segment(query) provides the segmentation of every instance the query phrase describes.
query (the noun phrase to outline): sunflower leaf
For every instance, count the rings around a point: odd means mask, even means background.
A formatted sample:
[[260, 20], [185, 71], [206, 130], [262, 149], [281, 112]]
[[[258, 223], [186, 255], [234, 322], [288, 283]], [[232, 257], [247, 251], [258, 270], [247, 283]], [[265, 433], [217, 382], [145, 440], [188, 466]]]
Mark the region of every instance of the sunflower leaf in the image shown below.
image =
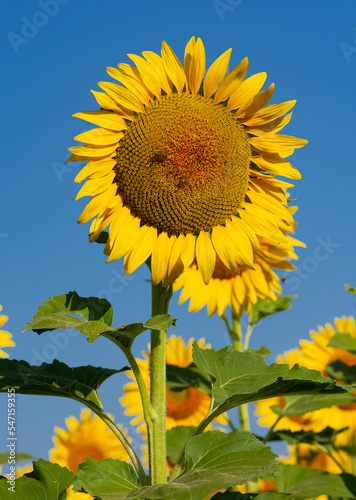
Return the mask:
[[199, 369], [193, 363], [187, 367], [182, 367], [166, 364], [166, 372], [167, 388], [174, 391], [181, 391], [191, 387], [198, 389], [211, 396], [211, 377]]
[[225, 491], [223, 492], [219, 492], [212, 497], [211, 496], [212, 500], [293, 500], [292, 495], [288, 493], [269, 492], [267, 493], [243, 493], [232, 491]]
[[[26, 453], [17, 452], [16, 450], [16, 463], [21, 461], [28, 460], [32, 460], [36, 457], [34, 457]], [[3, 453], [0, 453], [0, 465], [3, 464], [7, 463], [9, 458], [9, 453], [7, 452]]]
[[331, 347], [343, 349], [353, 354], [356, 354], [356, 338], [352, 337], [349, 333], [336, 333], [331, 339], [328, 344], [328, 347]]
[[176, 320], [171, 318], [168, 314], [162, 315], [158, 315], [149, 319], [145, 324], [141, 323], [134, 323], [121, 326], [117, 328], [112, 328], [113, 313], [113, 309], [107, 300], [94, 297], [87, 298], [78, 296], [77, 292], [68, 292], [70, 293], [56, 296], [44, 302], [42, 306], [38, 307], [38, 311], [33, 317], [33, 321], [27, 323], [24, 331], [33, 330], [39, 334], [57, 329], [67, 329], [72, 328], [76, 330], [80, 333], [87, 336], [90, 343], [98, 339], [101, 335], [111, 340], [121, 347], [125, 348], [130, 347], [136, 336], [147, 330], [159, 330], [174, 326]]
[[212, 394], [213, 400], [214, 418], [219, 414], [243, 403], [279, 396], [310, 394], [322, 394], [345, 393], [345, 389], [337, 386], [335, 381], [322, 376], [319, 372], [295, 365], [291, 370], [287, 364], [277, 364], [267, 365], [265, 361], [260, 355], [249, 352], [241, 352], [234, 350], [231, 345], [218, 351], [211, 349], [201, 349], [195, 341], [193, 347], [193, 361], [201, 370], [211, 375], [213, 379]]
[[303, 415], [308, 412], [315, 411], [324, 408], [349, 404], [356, 403], [356, 398], [351, 391], [339, 394], [324, 394], [301, 396], [290, 396], [285, 397], [286, 403], [282, 409], [277, 405], [272, 405], [270, 408], [274, 413], [282, 417], [286, 416], [289, 417]]
[[356, 383], [356, 366], [349, 366], [345, 364], [340, 360], [336, 360], [325, 367], [325, 371], [328, 376], [338, 381], [340, 381], [344, 384], [352, 385]]
[[175, 463], [181, 451], [186, 443], [193, 433], [196, 427], [192, 426], [178, 426], [167, 430], [166, 434], [167, 444], [167, 456], [173, 464]]
[[340, 429], [335, 429], [327, 427], [318, 433], [311, 431], [294, 431], [284, 430], [274, 431], [270, 436], [268, 440], [271, 441], [279, 441], [283, 440], [292, 445], [293, 444], [306, 443], [312, 445], [319, 445], [324, 447], [329, 446], [333, 446], [336, 437], [347, 429], [347, 427]]
[[339, 474], [332, 474], [320, 469], [312, 469], [308, 467], [303, 467], [299, 465], [281, 465], [275, 476], [277, 491], [285, 493], [292, 493], [295, 500], [303, 500], [306, 498], [314, 498], [321, 495], [326, 495], [345, 498], [355, 498], [356, 494], [356, 477], [350, 474], [345, 473]]
[[[74, 473], [65, 468], [42, 459], [40, 459], [33, 463], [34, 470], [31, 472], [19, 478], [14, 482], [14, 486], [8, 482], [8, 478], [0, 477], [0, 498], [3, 500], [14, 500], [15, 497], [22, 500], [49, 500], [60, 500], [65, 497], [65, 489], [73, 483]], [[13, 487], [13, 490], [8, 488]]]
[[133, 467], [126, 462], [110, 458], [96, 461], [86, 457], [86, 461], [80, 464], [76, 476], [73, 487], [74, 491], [83, 491], [103, 500], [110, 500], [123, 498], [127, 498], [127, 494], [133, 490], [137, 491], [138, 485], [137, 477]]
[[99, 236], [95, 241], [96, 243], [101, 244], [106, 244], [108, 239], [109, 233], [105, 231], [102, 231]]
[[351, 286], [347, 284], [345, 284], [345, 286], [346, 290], [347, 290], [352, 293], [356, 295], [356, 288]]
[[97, 391], [102, 383], [110, 376], [124, 370], [129, 368], [125, 367], [120, 370], [116, 370], [90, 366], [84, 366], [72, 368], [61, 362], [54, 360], [52, 364], [43, 363], [39, 366], [32, 366], [25, 361], [5, 359], [0, 359], [0, 392], [7, 392], [9, 388], [15, 388], [16, 393], [67, 397], [81, 402], [89, 406], [95, 406], [102, 409], [102, 405]]
[[251, 327], [255, 326], [260, 320], [266, 317], [291, 308], [290, 302], [298, 296], [294, 295], [295, 296], [278, 296], [274, 302], [273, 300], [267, 301], [259, 298], [255, 304], [252, 304], [251, 311], [249, 318], [249, 323]]

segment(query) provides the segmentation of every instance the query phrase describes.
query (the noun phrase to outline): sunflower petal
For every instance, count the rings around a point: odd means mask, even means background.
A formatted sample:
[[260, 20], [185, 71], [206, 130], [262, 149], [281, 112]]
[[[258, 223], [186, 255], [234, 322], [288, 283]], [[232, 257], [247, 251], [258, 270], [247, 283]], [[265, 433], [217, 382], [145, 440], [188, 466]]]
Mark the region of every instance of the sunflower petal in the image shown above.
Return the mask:
[[205, 97], [208, 98], [215, 92], [223, 80], [226, 74], [231, 54], [232, 49], [230, 48], [215, 60], [215, 61], [209, 68], [206, 74], [204, 81], [204, 86], [203, 88]]
[[134, 247], [126, 254], [124, 262], [124, 271], [130, 274], [134, 272], [139, 266], [145, 262], [152, 253], [155, 243], [157, 239], [157, 230], [156, 228], [145, 225], [140, 228], [138, 238]]
[[232, 94], [227, 104], [227, 110], [231, 110], [240, 108], [251, 100], [261, 89], [267, 77], [267, 73], [264, 72], [253, 75], [242, 82], [242, 83]]
[[143, 58], [137, 55], [132, 54], [128, 54], [128, 57], [135, 63], [138, 70], [143, 81], [146, 86], [152, 93], [154, 95], [159, 99], [161, 98], [161, 86], [159, 77], [152, 66]]
[[107, 190], [100, 194], [92, 197], [92, 198], [87, 204], [81, 215], [78, 220], [78, 223], [83, 223], [87, 222], [108, 206], [108, 200], [112, 200], [116, 193], [117, 188], [116, 185], [111, 185]]
[[239, 119], [243, 124], [245, 119], [247, 119], [253, 115], [267, 104], [270, 100], [272, 96], [274, 91], [275, 85], [273, 82], [268, 88], [262, 91], [257, 94], [244, 105], [240, 107], [234, 116]]
[[186, 83], [186, 80], [184, 70], [176, 55], [167, 43], [164, 40], [162, 43], [162, 55], [163, 65], [166, 72], [168, 76], [176, 88], [178, 93], [181, 93]]
[[242, 83], [246, 75], [248, 68], [248, 59], [244, 58], [232, 71], [230, 71], [219, 87], [215, 95], [214, 102], [222, 102], [232, 95], [232, 93], [238, 89]]
[[113, 99], [121, 105], [133, 111], [140, 113], [144, 111], [143, 105], [140, 101], [135, 95], [135, 94], [126, 88], [111, 82], [99, 82], [98, 85]]
[[77, 113], [72, 116], [77, 117], [86, 121], [94, 124], [109, 130], [120, 131], [127, 129], [127, 126], [123, 118], [118, 116], [116, 113], [105, 111], [107, 110], [100, 110], [96, 111], [86, 111]]
[[249, 127], [262, 125], [271, 121], [283, 115], [292, 109], [296, 102], [296, 100], [291, 100], [293, 101], [289, 101], [282, 103], [278, 104], [274, 104], [266, 107], [257, 112], [250, 118], [244, 121], [244, 124]]
[[201, 230], [196, 242], [196, 258], [199, 270], [200, 270], [204, 283], [208, 284], [213, 274], [215, 268], [216, 256], [210, 237], [203, 231]]
[[124, 134], [123, 132], [114, 132], [101, 128], [95, 128], [74, 137], [74, 140], [95, 145], [104, 146], [113, 144], [117, 144]]
[[201, 83], [203, 79], [206, 67], [206, 59], [204, 47], [202, 42], [200, 38], [195, 42], [195, 38], [194, 37], [188, 42], [185, 53], [184, 64], [184, 69], [188, 86], [188, 88], [194, 96], [199, 91]]

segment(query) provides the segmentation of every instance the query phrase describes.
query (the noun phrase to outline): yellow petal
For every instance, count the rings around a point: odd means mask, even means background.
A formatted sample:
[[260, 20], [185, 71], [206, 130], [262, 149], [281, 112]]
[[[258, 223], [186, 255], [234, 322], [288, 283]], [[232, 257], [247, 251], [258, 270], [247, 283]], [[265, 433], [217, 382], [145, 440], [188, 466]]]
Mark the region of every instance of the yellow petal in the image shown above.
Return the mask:
[[262, 257], [266, 256], [265, 255], [262, 248], [260, 243], [256, 234], [251, 228], [245, 221], [238, 217], [233, 216], [231, 222], [233, 226], [238, 228], [238, 230], [243, 231], [247, 236], [253, 249], [254, 253]]
[[235, 258], [238, 263], [249, 268], [253, 268], [254, 264], [253, 253], [251, 243], [249, 238], [241, 225], [234, 223], [231, 221], [226, 221], [226, 231], [234, 243], [235, 245]]
[[124, 271], [130, 274], [134, 272], [140, 265], [146, 261], [151, 254], [153, 250], [157, 237], [157, 228], [151, 227], [145, 225], [140, 228], [138, 238], [135, 245], [128, 254], [126, 254], [124, 262]]
[[234, 116], [240, 119], [244, 124], [244, 120], [247, 119], [266, 105], [270, 100], [273, 94], [275, 86], [273, 82], [268, 88], [260, 92], [251, 99], [245, 105], [241, 106]]
[[165, 277], [167, 272], [168, 264], [172, 246], [173, 241], [171, 241], [167, 233], [163, 232], [157, 237], [155, 245], [152, 253], [151, 262], [152, 281], [155, 286], [162, 281]]
[[119, 131], [126, 130], [127, 126], [123, 118], [119, 117], [116, 113], [110, 112], [103, 110], [96, 111], [86, 111], [77, 113], [72, 116], [77, 117], [82, 119], [88, 122], [110, 130]]
[[199, 37], [196, 43], [193, 36], [186, 48], [184, 62], [184, 69], [188, 86], [188, 90], [194, 95], [198, 93], [202, 81], [204, 76], [206, 63], [206, 59], [204, 47], [202, 42]]
[[115, 172], [110, 171], [106, 176], [87, 180], [81, 188], [78, 193], [76, 199], [77, 200], [85, 196], [92, 196], [97, 195], [104, 191], [108, 189], [113, 182], [115, 176]]
[[188, 233], [185, 237], [184, 244], [183, 243], [181, 258], [185, 269], [189, 267], [193, 262], [195, 258], [196, 241], [193, 235]]
[[[185, 237], [182, 233], [175, 241], [173, 245], [171, 253], [169, 259], [167, 277], [166, 279], [168, 283], [173, 283], [184, 270], [184, 265], [181, 258], [182, 250], [185, 243]], [[167, 286], [164, 281], [162, 286]]]
[[266, 107], [257, 112], [250, 118], [244, 121], [244, 124], [249, 127], [257, 126], [262, 124], [267, 123], [283, 115], [289, 111], [295, 104], [297, 100], [288, 101], [283, 103], [278, 104], [274, 104]]
[[173, 51], [165, 41], [163, 41], [161, 50], [164, 68], [168, 76], [176, 88], [178, 93], [181, 93], [186, 83], [186, 80], [184, 70], [176, 55], [175, 55]]
[[139, 235], [140, 223], [140, 219], [132, 215], [127, 207], [122, 207], [121, 209], [113, 220], [110, 227], [109, 233], [112, 239], [111, 242], [111, 246], [110, 255], [106, 262], [110, 262], [119, 259], [134, 247]]
[[300, 179], [301, 175], [297, 169], [290, 163], [276, 154], [274, 155], [253, 156], [252, 159], [253, 163], [254, 163], [263, 170], [270, 173], [274, 175], [279, 175], [287, 177], [293, 179]]
[[239, 88], [233, 92], [227, 104], [227, 110], [237, 109], [241, 107], [250, 101], [261, 89], [267, 77], [267, 73], [263, 72], [261, 73], [255, 74], [243, 81]]
[[215, 60], [215, 61], [209, 68], [205, 76], [203, 90], [204, 88], [204, 97], [208, 98], [216, 91], [219, 85], [220, 85], [226, 74], [231, 54], [232, 49], [230, 48]]
[[74, 140], [95, 145], [105, 146], [106, 145], [117, 144], [124, 134], [124, 132], [114, 132], [101, 128], [95, 128], [74, 137]]
[[77, 156], [83, 157], [83, 159], [101, 158], [109, 156], [113, 156], [114, 152], [117, 147], [116, 143], [115, 145], [111, 145], [106, 147], [99, 147], [101, 146], [96, 147], [88, 145], [75, 146], [67, 149]]
[[117, 68], [107, 67], [106, 69], [109, 75], [121, 83], [129, 90], [135, 94], [139, 99], [140, 101], [146, 105], [150, 105], [150, 98], [148, 94], [139, 81], [133, 76], [127, 74]]
[[248, 59], [244, 58], [233, 70], [229, 72], [225, 79], [222, 82], [215, 95], [214, 102], [221, 102], [225, 100], [232, 95], [232, 93], [238, 89], [242, 83], [246, 75], [248, 68]]
[[128, 120], [133, 120], [135, 115], [131, 110], [124, 110], [112, 99], [105, 93], [95, 91], [91, 91], [93, 94], [100, 107], [105, 110], [109, 110], [113, 111], [120, 116]]
[[147, 87], [152, 93], [154, 95], [159, 99], [161, 98], [161, 87], [160, 83], [159, 78], [153, 67], [143, 58], [137, 55], [133, 54], [128, 54], [128, 55], [136, 65], [139, 71], [141, 77], [143, 81]]
[[162, 58], [157, 54], [153, 52], [149, 51], [144, 51], [142, 54], [150, 65], [153, 67], [154, 71], [159, 79], [161, 87], [166, 93], [167, 95], [171, 95], [172, 91], [171, 85], [164, 70]]
[[292, 112], [284, 117], [280, 117], [262, 125], [247, 128], [246, 131], [248, 134], [255, 135], [259, 136], [265, 133], [277, 133], [288, 124], [292, 116]]
[[75, 182], [79, 183], [83, 180], [87, 178], [102, 177], [108, 174], [112, 170], [115, 165], [115, 160], [111, 159], [103, 159], [105, 160], [92, 161], [85, 165], [78, 174], [75, 179]]
[[108, 82], [99, 82], [98, 85], [113, 99], [121, 105], [133, 111], [140, 113], [144, 111], [143, 105], [136, 96], [135, 94], [126, 88], [116, 84]]
[[264, 134], [263, 136], [250, 138], [250, 142], [251, 146], [259, 152], [264, 153], [275, 153], [279, 154], [283, 158], [292, 155], [296, 148], [301, 148], [309, 142], [306, 140], [302, 139], [291, 136], [279, 134]]
[[245, 203], [245, 210], [240, 210], [239, 213], [241, 217], [252, 229], [255, 233], [259, 235], [273, 240], [273, 241], [280, 242], [285, 241], [285, 236], [272, 221], [267, 219], [265, 212], [258, 207], [251, 204]]
[[97, 218], [93, 220], [89, 232], [89, 242], [93, 242], [97, 240], [101, 233], [103, 231], [107, 228], [112, 221], [116, 214], [116, 209], [120, 209], [122, 206], [122, 201], [120, 200], [116, 207], [109, 207], [104, 210], [101, 214], [99, 214]]
[[232, 240], [227, 231], [223, 226], [214, 226], [212, 232], [212, 242], [217, 254], [220, 258], [227, 268], [233, 271], [238, 274], [239, 273], [238, 262], [236, 258], [236, 243]]
[[211, 239], [205, 231], [201, 231], [196, 241], [196, 256], [197, 264], [205, 284], [208, 284], [213, 274], [215, 268], [216, 258], [216, 253], [214, 249], [212, 244]]
[[112, 200], [112, 198], [116, 195], [117, 185], [112, 184], [107, 190], [91, 199], [86, 206], [78, 220], [78, 223], [83, 223], [87, 222], [96, 215], [107, 207], [108, 203], [108, 200]]

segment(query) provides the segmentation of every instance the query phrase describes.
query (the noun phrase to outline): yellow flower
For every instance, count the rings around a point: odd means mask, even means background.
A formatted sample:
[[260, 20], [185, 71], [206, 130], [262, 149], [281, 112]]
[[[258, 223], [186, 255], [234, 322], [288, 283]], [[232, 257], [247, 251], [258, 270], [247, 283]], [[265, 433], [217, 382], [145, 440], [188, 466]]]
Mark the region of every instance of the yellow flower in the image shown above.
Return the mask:
[[326, 453], [321, 452], [317, 447], [306, 443], [299, 443], [301, 444], [289, 446], [290, 457], [283, 459], [279, 462], [286, 464], [298, 464], [304, 467], [309, 467], [313, 469], [322, 469], [333, 474], [338, 474], [345, 472], [353, 473], [353, 465], [351, 456], [343, 450], [335, 450], [331, 453], [335, 460]]
[[86, 457], [96, 460], [107, 458], [113, 458], [125, 461], [129, 459], [126, 452], [118, 440], [113, 433], [98, 416], [94, 415], [88, 410], [84, 409], [81, 413], [80, 422], [73, 416], [66, 419], [68, 431], [57, 427], [55, 429], [56, 434], [53, 438], [55, 448], [50, 450], [50, 460], [62, 466], [66, 467], [71, 471], [76, 472], [79, 464], [85, 461]]
[[286, 241], [278, 245], [273, 241], [260, 237], [258, 238], [264, 255], [254, 255], [254, 270], [243, 266], [239, 266], [239, 273], [229, 270], [217, 255], [213, 276], [209, 283], [205, 284], [195, 262], [173, 283], [173, 290], [182, 289], [179, 304], [190, 298], [189, 310], [195, 312], [199, 310], [206, 304], [210, 317], [218, 311], [220, 316], [224, 316], [227, 306], [230, 306], [235, 316], [241, 317], [244, 310], [250, 315], [252, 304], [256, 303], [258, 297], [265, 300], [276, 300], [276, 293], [282, 293], [279, 277], [274, 273], [273, 268], [281, 269], [290, 271], [296, 269], [287, 259], [296, 257], [292, 244], [304, 245], [287, 235]]
[[[4, 357], [7, 358], [9, 357], [8, 353], [4, 352], [1, 348], [2, 347], [11, 347], [15, 346], [15, 343], [10, 339], [12, 339], [12, 335], [8, 332], [0, 329], [0, 357]], [[0, 315], [0, 328], [5, 324], [8, 319], [8, 316], [2, 315]], [[0, 313], [1, 311], [3, 307], [4, 306], [0, 305]]]
[[[176, 426], [197, 426], [207, 414], [211, 399], [208, 395], [195, 388], [189, 388], [179, 392], [166, 389], [166, 428], [169, 429]], [[187, 367], [193, 362], [192, 357], [192, 345], [194, 339], [190, 339], [186, 347], [181, 337], [171, 336], [167, 343], [167, 352], [166, 363], [181, 367]], [[132, 421], [133, 424], [140, 424], [144, 421], [143, 416], [143, 411], [137, 383], [132, 381], [124, 386], [124, 395], [120, 401], [123, 406], [126, 407], [125, 414], [137, 416]], [[149, 353], [143, 351], [144, 360], [137, 359], [137, 362], [141, 372], [148, 391], [150, 390]], [[210, 348], [209, 344], [204, 346], [204, 339], [200, 339], [198, 342], [199, 347]], [[221, 415], [215, 421], [225, 423], [225, 418]], [[126, 373], [130, 378], [134, 379], [133, 372]]]
[[[287, 363], [291, 368], [296, 362], [301, 366], [320, 371], [326, 377], [326, 367], [337, 359], [349, 366], [356, 366], [356, 356], [342, 349], [328, 347], [328, 343], [336, 333], [349, 333], [352, 337], [356, 337], [355, 321], [353, 317], [335, 318], [335, 328], [329, 324], [319, 328], [319, 332], [313, 330], [309, 333], [313, 341], [302, 340], [298, 349], [288, 352], [278, 358], [278, 363]], [[293, 431], [302, 430], [311, 430], [318, 432], [329, 426], [335, 429], [341, 429], [345, 427], [349, 427], [348, 431], [340, 433], [337, 438], [338, 443], [350, 444], [350, 439], [356, 445], [356, 403], [334, 406], [294, 417], [283, 417], [274, 429], [289, 429]], [[274, 423], [277, 417], [268, 407], [276, 404], [282, 408], [285, 406], [286, 400], [281, 397], [260, 401], [256, 403], [257, 408], [256, 415], [262, 416], [258, 424], [270, 426]]]
[[254, 255], [263, 253], [257, 236], [272, 239], [278, 246], [287, 240], [280, 227], [282, 221], [285, 228], [293, 224], [293, 216], [287, 208], [286, 188], [291, 185], [274, 178], [275, 174], [298, 180], [301, 174], [285, 159], [308, 141], [277, 133], [290, 121], [294, 101], [266, 106], [273, 94], [274, 84], [261, 92], [267, 73], [259, 73], [245, 79], [249, 63], [246, 58], [226, 75], [232, 49], [222, 54], [206, 71], [206, 58], [202, 40], [192, 37], [186, 46], [183, 67], [167, 42], [162, 42], [162, 55], [147, 51], [141, 56], [128, 54], [135, 66], [119, 63], [118, 68], [107, 68], [108, 73], [119, 83], [99, 82], [103, 92], [92, 92], [102, 110], [81, 112], [73, 115], [99, 126], [74, 138], [86, 144], [70, 148], [72, 154], [68, 161], [89, 161], [76, 178], [77, 183], [88, 179], [77, 196], [92, 196], [77, 222], [84, 223], [95, 217], [90, 229], [90, 241], [94, 241], [110, 225], [109, 236], [104, 252], [110, 262], [125, 256], [124, 269], [129, 275], [150, 257], [153, 283], [162, 282], [164, 286], [171, 283], [196, 260], [204, 282], [208, 283], [214, 272], [217, 255], [229, 270], [239, 272], [239, 266], [254, 268]]

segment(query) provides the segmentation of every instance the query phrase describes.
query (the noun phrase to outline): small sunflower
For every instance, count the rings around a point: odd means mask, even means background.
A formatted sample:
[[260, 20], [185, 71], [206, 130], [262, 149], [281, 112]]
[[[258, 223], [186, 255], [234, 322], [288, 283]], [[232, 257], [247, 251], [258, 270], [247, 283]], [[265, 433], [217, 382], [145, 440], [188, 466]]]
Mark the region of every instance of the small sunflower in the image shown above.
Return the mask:
[[[323, 327], [319, 326], [319, 331], [311, 330], [310, 335], [313, 341], [301, 340], [299, 348], [288, 352], [277, 358], [278, 363], [287, 363], [291, 368], [296, 363], [307, 368], [319, 371], [326, 377], [326, 367], [337, 359], [349, 366], [356, 366], [356, 355], [350, 353], [345, 350], [329, 347], [328, 344], [335, 333], [349, 333], [352, 337], [356, 337], [355, 321], [353, 317], [335, 318], [335, 329], [331, 324], [327, 324]], [[341, 444], [352, 443], [356, 446], [356, 402], [338, 406], [334, 406], [294, 417], [283, 417], [276, 426], [276, 430], [289, 429], [293, 431], [302, 430], [311, 430], [318, 432], [329, 426], [335, 429], [341, 429], [349, 426], [349, 430], [342, 432], [337, 438], [337, 442]], [[286, 400], [281, 397], [260, 401], [256, 403], [257, 408], [256, 415], [263, 417], [259, 421], [260, 425], [272, 426], [277, 417], [269, 408], [276, 404], [282, 408], [286, 405]]]
[[[10, 339], [12, 339], [12, 335], [8, 332], [0, 329], [0, 358], [1, 357], [9, 358], [9, 354], [1, 350], [2, 347], [11, 347], [15, 346], [15, 343]], [[5, 324], [8, 319], [8, 316], [4, 315], [0, 315], [0, 328]], [[0, 313], [1, 311], [3, 307], [4, 306], [0, 305]]]
[[260, 298], [266, 300], [276, 300], [276, 293], [282, 292], [279, 278], [273, 269], [281, 269], [285, 271], [295, 270], [295, 266], [288, 262], [290, 258], [298, 259], [292, 245], [305, 245], [286, 234], [286, 240], [278, 245], [274, 241], [261, 237], [257, 237], [263, 253], [254, 255], [254, 269], [239, 265], [239, 274], [227, 268], [217, 255], [214, 270], [211, 280], [205, 284], [199, 271], [196, 262], [180, 275], [173, 285], [174, 291], [182, 289], [179, 301], [180, 304], [190, 298], [189, 310], [195, 312], [199, 310], [206, 304], [209, 316], [213, 316], [217, 311], [220, 316], [224, 316], [227, 306], [230, 306], [235, 316], [240, 318], [245, 310], [250, 315], [252, 305]]
[[[194, 388], [189, 388], [182, 391], [173, 391], [167, 388], [166, 393], [166, 429], [178, 426], [197, 426], [207, 414], [210, 404], [211, 398], [207, 395], [199, 390]], [[187, 367], [193, 362], [192, 355], [192, 346], [194, 339], [189, 339], [187, 347], [181, 337], [171, 336], [167, 343], [167, 352], [166, 363], [181, 367]], [[141, 400], [138, 387], [136, 382], [130, 382], [124, 386], [124, 395], [120, 401], [123, 406], [126, 407], [125, 414], [137, 416], [131, 421], [135, 425], [140, 424], [144, 421]], [[141, 372], [148, 391], [150, 390], [149, 353], [143, 351], [144, 360], [137, 359], [137, 362]], [[204, 339], [200, 339], [198, 342], [199, 347], [209, 348], [209, 345], [204, 345]], [[216, 419], [217, 422], [225, 423], [225, 416], [221, 416]], [[132, 372], [126, 373], [130, 378], [135, 379]]]
[[96, 216], [90, 227], [90, 241], [94, 241], [110, 225], [108, 240], [104, 250], [110, 262], [125, 256], [124, 269], [129, 275], [150, 257], [153, 282], [168, 285], [196, 260], [204, 282], [208, 283], [214, 272], [217, 256], [230, 271], [239, 272], [239, 266], [254, 268], [254, 254], [261, 254], [261, 246], [257, 236], [271, 238], [277, 245], [287, 241], [284, 232], [280, 230], [281, 220], [286, 227], [294, 222], [287, 206], [286, 193], [274, 176], [279, 175], [298, 180], [301, 174], [285, 159], [308, 141], [277, 133], [290, 121], [294, 101], [266, 106], [273, 94], [274, 84], [261, 92], [267, 73], [260, 73], [245, 79], [248, 68], [247, 57], [227, 74], [231, 48], [222, 54], [206, 71], [206, 58], [202, 40], [192, 37], [186, 47], [183, 67], [167, 43], [163, 41], [161, 56], [149, 51], [143, 52], [143, 57], [128, 54], [134, 65], [120, 63], [117, 68], [107, 68], [108, 74], [119, 83], [99, 82], [102, 92], [92, 91], [101, 109], [73, 115], [100, 127], [81, 134], [74, 138], [86, 144], [70, 148], [72, 155], [67, 161], [88, 161], [76, 178], [77, 183], [88, 179], [76, 197], [92, 196], [77, 222], [84, 223]]
[[86, 457], [96, 460], [107, 458], [113, 458], [125, 461], [128, 459], [126, 452], [113, 433], [100, 418], [86, 409], [81, 412], [80, 422], [73, 416], [66, 419], [68, 431], [57, 427], [55, 429], [56, 434], [53, 438], [55, 448], [50, 450], [50, 460], [76, 473], [79, 464], [85, 461]]

